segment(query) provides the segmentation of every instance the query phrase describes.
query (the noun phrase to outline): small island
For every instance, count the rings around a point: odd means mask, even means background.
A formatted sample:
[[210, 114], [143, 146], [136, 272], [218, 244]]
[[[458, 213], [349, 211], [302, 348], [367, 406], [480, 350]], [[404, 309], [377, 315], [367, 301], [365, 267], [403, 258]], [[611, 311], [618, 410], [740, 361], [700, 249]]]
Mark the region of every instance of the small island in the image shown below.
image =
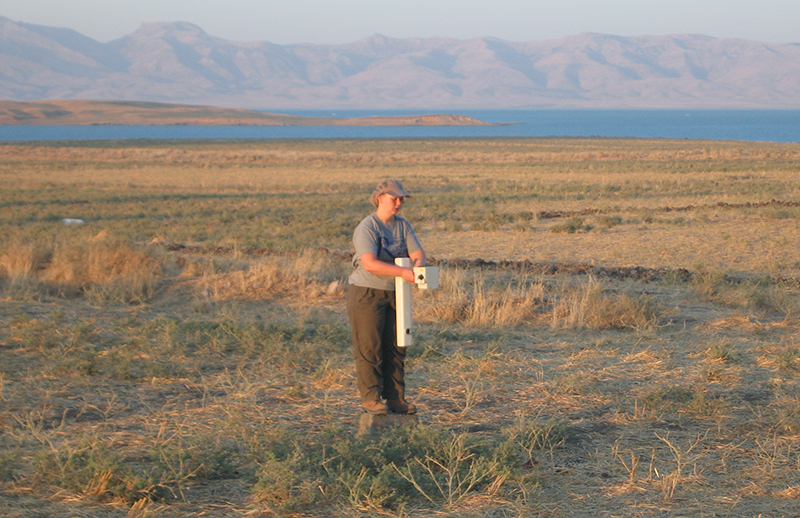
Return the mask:
[[496, 125], [465, 116], [449, 114], [434, 114], [399, 116], [378, 116], [351, 118], [310, 117], [264, 112], [256, 110], [130, 101], [55, 100], [51, 101], [0, 101], [0, 125], [202, 125], [209, 126], [232, 125], [257, 126], [479, 126]]

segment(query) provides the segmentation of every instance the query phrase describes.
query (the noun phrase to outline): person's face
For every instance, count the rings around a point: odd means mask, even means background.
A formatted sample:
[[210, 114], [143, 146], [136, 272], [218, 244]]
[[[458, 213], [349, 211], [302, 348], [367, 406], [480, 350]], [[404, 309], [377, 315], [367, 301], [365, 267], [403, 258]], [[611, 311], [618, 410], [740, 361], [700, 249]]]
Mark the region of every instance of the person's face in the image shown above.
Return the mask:
[[404, 201], [404, 197], [397, 197], [388, 193], [386, 193], [381, 195], [378, 199], [379, 203], [379, 207], [385, 211], [393, 215], [397, 213], [400, 209]]

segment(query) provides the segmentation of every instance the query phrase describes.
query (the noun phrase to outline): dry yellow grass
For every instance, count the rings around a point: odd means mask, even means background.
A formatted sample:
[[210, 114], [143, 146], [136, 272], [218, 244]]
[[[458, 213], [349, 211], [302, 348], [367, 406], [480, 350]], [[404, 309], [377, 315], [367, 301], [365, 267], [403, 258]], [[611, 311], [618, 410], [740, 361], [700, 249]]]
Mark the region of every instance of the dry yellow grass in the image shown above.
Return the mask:
[[547, 232], [550, 222], [532, 225], [524, 232], [507, 231], [458, 233], [442, 232], [427, 232], [423, 234], [427, 242], [440, 258], [479, 257], [489, 260], [529, 260], [547, 262], [607, 265], [684, 268], [693, 270], [704, 269], [745, 273], [764, 273], [800, 276], [800, 265], [795, 252], [800, 246], [796, 219], [776, 220], [760, 216], [719, 214], [710, 216], [707, 221], [689, 221], [680, 225], [665, 223], [640, 223], [576, 234], [560, 234]]
[[[0, 293], [0, 514], [7, 516], [53, 515], [120, 516], [578, 516], [798, 516], [800, 326], [797, 317], [797, 207], [761, 202], [798, 202], [798, 145], [655, 141], [531, 139], [527, 140], [52, 144], [1, 146]], [[354, 440], [353, 421], [358, 412], [343, 295], [332, 283], [345, 279], [352, 226], [370, 209], [364, 194], [383, 176], [398, 177], [417, 196], [403, 208], [432, 257], [531, 261], [480, 268], [446, 266], [440, 290], [415, 294], [415, 343], [409, 355], [408, 393], [420, 407], [420, 426], [384, 448], [395, 457], [378, 457], [377, 443]], [[550, 263], [686, 268], [694, 275], [646, 280], [592, 277], [543, 268]], [[588, 210], [575, 234], [549, 231], [566, 219], [538, 217], [543, 212]], [[430, 500], [397, 474], [414, 475]], [[85, 217], [86, 225], [64, 226], [62, 217]]]
[[[144, 207], [158, 205], [158, 195], [218, 200], [212, 210], [226, 210], [224, 192], [230, 201], [253, 200], [247, 207], [258, 213], [276, 202], [313, 196], [323, 204], [341, 193], [361, 202], [360, 194], [378, 178], [392, 174], [403, 177], [419, 195], [405, 210], [436, 256], [443, 258], [464, 257], [630, 265], [682, 267], [797, 275], [800, 264], [792, 254], [799, 244], [795, 226], [797, 209], [766, 208], [740, 209], [715, 206], [719, 203], [733, 204], [766, 202], [772, 199], [795, 202], [800, 196], [797, 171], [798, 151], [795, 145], [656, 141], [585, 140], [540, 140], [411, 142], [294, 142], [149, 144], [145, 146], [1, 146], [0, 186], [16, 189], [68, 186], [86, 201], [109, 192], [136, 192]], [[564, 211], [591, 209], [618, 215], [623, 223], [607, 229], [593, 215], [585, 218], [594, 231], [569, 236], [548, 232], [557, 220], [488, 221], [489, 232], [451, 232], [454, 225], [466, 230], [483, 227], [482, 214], [512, 218], [556, 209]], [[347, 248], [346, 238], [318, 244]], [[444, 199], [451, 208], [449, 217], [439, 205]], [[295, 206], [291, 210], [310, 211], [321, 207]], [[694, 206], [695, 210], [665, 211], [665, 207], [684, 208]], [[235, 233], [219, 231], [220, 239]]]
[[154, 249], [148, 249], [128, 242], [107, 239], [103, 233], [86, 240], [61, 240], [53, 242], [15, 243], [6, 247], [0, 255], [0, 274], [8, 278], [11, 285], [17, 289], [40, 289], [70, 297], [83, 293], [99, 302], [110, 301], [129, 303], [145, 303], [153, 294], [161, 276], [163, 259], [157, 257]]

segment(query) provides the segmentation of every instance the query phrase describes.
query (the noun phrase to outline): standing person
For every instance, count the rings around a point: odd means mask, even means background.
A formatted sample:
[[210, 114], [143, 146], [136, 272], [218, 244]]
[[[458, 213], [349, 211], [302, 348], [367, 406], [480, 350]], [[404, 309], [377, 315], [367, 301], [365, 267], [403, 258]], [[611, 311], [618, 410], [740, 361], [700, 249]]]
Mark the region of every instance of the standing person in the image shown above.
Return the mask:
[[364, 410], [371, 414], [385, 414], [389, 412], [404, 414], [416, 414], [416, 406], [405, 401], [405, 348], [397, 347], [396, 326], [395, 277], [401, 277], [408, 282], [414, 283], [413, 269], [396, 266], [393, 259], [400, 257], [410, 257], [415, 266], [425, 266], [426, 255], [410, 223], [397, 214], [406, 198], [412, 198], [397, 180], [388, 179], [380, 182], [370, 196], [371, 203], [376, 207], [376, 211], [362, 220], [355, 230], [353, 240], [355, 251], [353, 258], [354, 270], [350, 276], [346, 299], [354, 346], [358, 387]]

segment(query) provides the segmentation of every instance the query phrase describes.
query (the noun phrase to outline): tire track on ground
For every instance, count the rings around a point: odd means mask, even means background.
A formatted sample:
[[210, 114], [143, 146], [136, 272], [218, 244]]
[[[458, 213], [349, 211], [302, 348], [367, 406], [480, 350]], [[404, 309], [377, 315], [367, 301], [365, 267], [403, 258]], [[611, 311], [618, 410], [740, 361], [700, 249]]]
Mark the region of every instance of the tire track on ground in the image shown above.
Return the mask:
[[[472, 259], [459, 258], [438, 260], [434, 258], [428, 262], [432, 265], [466, 269], [506, 270], [533, 275], [583, 275], [614, 280], [631, 280], [649, 282], [658, 282], [665, 281], [677, 283], [690, 283], [702, 280], [705, 274], [683, 268], [670, 268], [666, 267], [654, 268], [642, 266], [601, 266], [573, 263], [536, 262], [527, 260], [515, 261], [510, 260], [490, 261], [478, 258]], [[745, 282], [764, 281], [774, 284], [800, 288], [800, 279], [792, 277], [767, 275], [742, 275], [720, 274], [718, 280], [730, 284], [740, 284]]]
[[608, 214], [622, 212], [637, 212], [652, 211], [669, 213], [672, 212], [688, 212], [696, 210], [719, 208], [730, 209], [753, 208], [763, 208], [772, 206], [785, 207], [800, 207], [800, 202], [790, 201], [782, 201], [773, 199], [768, 201], [735, 203], [719, 202], [712, 204], [694, 205], [692, 204], [678, 207], [666, 206], [655, 208], [642, 208], [633, 207], [622, 209], [596, 209], [588, 208], [580, 210], [570, 211], [550, 210], [540, 211], [536, 213], [537, 219], [552, 219], [585, 216]]
[[[612, 280], [632, 280], [646, 282], [671, 282], [684, 284], [701, 281], [706, 274], [682, 268], [631, 266], [601, 266], [577, 263], [540, 262], [527, 260], [504, 260], [496, 261], [472, 258], [438, 259], [432, 256], [427, 263], [434, 266], [463, 269], [481, 269], [493, 271], [510, 271], [532, 275], [554, 276], [558, 275], [589, 276]], [[288, 251], [276, 251], [263, 248], [251, 247], [239, 248], [209, 247], [171, 243], [162, 245], [170, 251], [188, 254], [225, 256], [236, 255], [255, 257], [293, 257], [299, 253]], [[740, 284], [745, 282], [764, 281], [773, 284], [800, 288], [800, 279], [792, 277], [767, 275], [741, 275], [721, 274], [717, 280], [731, 284]], [[320, 252], [326, 253], [346, 261], [352, 261], [352, 252], [325, 248], [318, 248]]]

